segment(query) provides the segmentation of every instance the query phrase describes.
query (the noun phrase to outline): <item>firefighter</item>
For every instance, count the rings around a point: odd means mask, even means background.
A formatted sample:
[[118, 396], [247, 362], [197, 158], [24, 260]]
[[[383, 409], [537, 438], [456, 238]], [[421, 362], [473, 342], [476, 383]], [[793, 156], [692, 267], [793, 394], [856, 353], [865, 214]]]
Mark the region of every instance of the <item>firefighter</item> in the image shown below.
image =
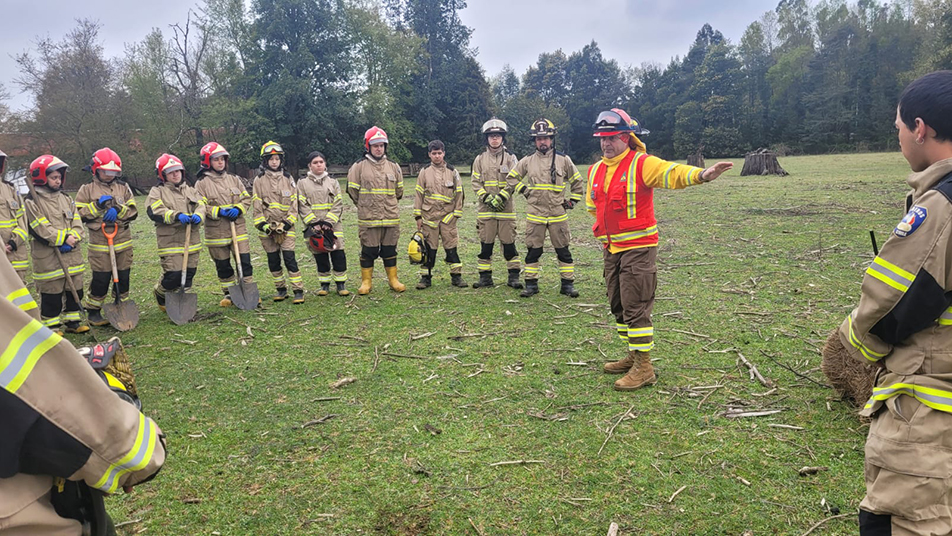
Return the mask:
[[127, 183], [119, 179], [122, 164], [119, 155], [109, 148], [102, 148], [94, 153], [86, 170], [93, 174], [93, 181], [82, 185], [76, 195], [76, 204], [79, 214], [88, 230], [88, 259], [92, 275], [88, 294], [83, 301], [90, 325], [104, 326], [109, 322], [102, 316], [101, 308], [112, 283], [112, 267], [107, 238], [103, 232], [117, 231], [113, 239], [118, 280], [118, 289], [121, 299], [128, 299], [131, 269], [133, 261], [133, 243], [130, 223], [137, 218], [138, 212], [133, 193]]
[[[81, 323], [81, 305], [74, 297], [66, 280], [69, 276], [80, 301], [83, 295], [83, 275], [85, 264], [79, 244], [85, 237], [81, 218], [72, 199], [62, 190], [69, 167], [57, 157], [43, 154], [30, 164], [30, 177], [34, 187], [24, 202], [24, 206], [30, 234], [34, 238], [31, 249], [34, 282], [41, 301], [40, 317], [44, 326], [54, 329], [65, 323], [65, 331], [71, 333], [86, 333], [90, 328]], [[64, 275], [63, 264], [69, 273]]]
[[860, 535], [897, 534], [952, 534], [952, 488], [949, 484], [952, 448], [952, 353], [952, 298], [952, 182], [952, 71], [936, 71], [911, 82], [901, 94], [895, 120], [901, 152], [913, 171], [905, 180], [912, 189], [906, 199], [906, 213], [870, 265], [863, 279], [858, 306], [845, 318], [839, 328], [839, 345], [854, 358], [878, 368], [871, 397], [859, 415], [872, 418], [865, 447], [865, 473], [866, 495], [859, 506]]
[[219, 302], [221, 307], [232, 307], [228, 289], [235, 281], [235, 270], [231, 265], [232, 245], [231, 222], [235, 223], [239, 255], [235, 262], [240, 262], [244, 278], [244, 283], [253, 283], [253, 271], [244, 214], [251, 208], [252, 199], [239, 177], [226, 171], [227, 161], [229, 154], [223, 146], [215, 142], [209, 142], [200, 151], [201, 164], [197, 177], [196, 189], [206, 203], [205, 243], [214, 262], [224, 298]]
[[298, 215], [298, 204], [295, 185], [291, 176], [285, 169], [283, 148], [275, 141], [269, 141], [260, 148], [261, 163], [258, 174], [254, 181], [252, 191], [254, 225], [258, 230], [261, 243], [267, 255], [268, 264], [276, 289], [274, 302], [283, 301], [288, 297], [287, 283], [282, 270], [282, 260], [287, 271], [293, 294], [293, 304], [300, 304], [304, 302], [303, 279], [298, 267], [295, 252], [295, 236], [294, 228]]
[[557, 129], [551, 121], [543, 118], [534, 122], [530, 131], [530, 138], [534, 140], [536, 151], [520, 160], [507, 176], [507, 194], [523, 194], [527, 200], [525, 279], [525, 289], [520, 293], [520, 297], [529, 297], [539, 292], [538, 283], [540, 264], [546, 232], [557, 255], [561, 280], [560, 293], [573, 298], [578, 297], [578, 293], [574, 288], [574, 262], [569, 248], [570, 234], [566, 209], [572, 209], [583, 198], [584, 188], [582, 178], [572, 160], [566, 155], [555, 150], [554, 143]]
[[507, 176], [517, 163], [517, 158], [505, 145], [505, 138], [508, 128], [505, 122], [494, 117], [483, 124], [482, 130], [487, 146], [485, 151], [476, 157], [472, 166], [472, 186], [477, 198], [477, 232], [481, 247], [477, 260], [479, 280], [473, 284], [473, 288], [490, 287], [494, 285], [492, 274], [492, 253], [497, 237], [501, 244], [508, 271], [508, 286], [517, 289], [523, 288], [520, 278], [521, 265], [515, 245], [516, 229], [514, 202], [507, 188]]
[[445, 262], [450, 266], [451, 285], [457, 287], [467, 287], [461, 278], [462, 264], [457, 250], [459, 241], [457, 223], [462, 214], [464, 195], [461, 178], [457, 170], [451, 165], [445, 162], [445, 146], [442, 141], [435, 140], [428, 143], [428, 153], [431, 163], [420, 170], [415, 189], [414, 214], [417, 228], [423, 234], [426, 247], [425, 261], [421, 268], [421, 279], [415, 288], [424, 289], [431, 286], [432, 270], [435, 264], [438, 244], [442, 242], [445, 254]]
[[344, 250], [342, 225], [343, 201], [339, 182], [329, 176], [326, 170], [326, 159], [322, 153], [315, 151], [308, 155], [308, 175], [297, 183], [298, 208], [301, 220], [307, 228], [308, 247], [313, 254], [318, 270], [318, 278], [321, 288], [318, 292], [318, 296], [328, 296], [332, 276], [338, 296], [346, 296], [350, 294], [346, 287], [346, 255]]
[[[189, 253], [185, 285], [186, 290], [191, 288], [193, 279], [196, 272], [202, 244], [201, 235], [198, 227], [203, 223], [205, 215], [205, 204], [202, 195], [185, 181], [183, 162], [177, 157], [170, 154], [163, 154], [156, 161], [155, 166], [159, 184], [150, 190], [147, 202], [147, 215], [154, 222], [156, 229], [157, 247], [163, 272], [162, 278], [154, 287], [154, 295], [160, 309], [164, 312], [166, 292], [178, 290], [181, 286], [182, 262], [186, 246]], [[192, 225], [189, 240], [189, 244], [185, 244], [186, 227]]]
[[654, 346], [651, 313], [655, 297], [658, 234], [653, 205], [653, 188], [678, 189], [712, 181], [733, 166], [728, 162], [720, 162], [707, 169], [671, 163], [647, 154], [645, 144], [638, 138], [649, 133], [623, 110], [616, 108], [599, 114], [593, 127], [593, 136], [599, 138], [603, 157], [589, 168], [586, 207], [595, 217], [593, 232], [603, 245], [604, 273], [611, 311], [615, 318], [618, 335], [629, 344], [624, 359], [604, 365], [604, 373], [626, 375], [614, 383], [614, 389], [622, 391], [633, 390], [654, 383], [656, 379], [650, 360], [650, 352]]
[[403, 175], [400, 166], [387, 158], [388, 135], [383, 129], [374, 126], [367, 130], [364, 137], [366, 154], [362, 159], [352, 165], [348, 173], [347, 193], [355, 204], [358, 212], [358, 235], [361, 245], [360, 261], [361, 271], [361, 283], [357, 293], [364, 296], [371, 291], [374, 260], [382, 257], [390, 288], [397, 292], [403, 292], [407, 288], [397, 279], [397, 245], [399, 238], [399, 223], [398, 202], [403, 196]]
[[28, 235], [23, 202], [15, 187], [3, 180], [7, 155], [0, 150], [0, 243], [3, 244], [6, 256], [17, 273], [25, 284], [29, 264], [27, 243]]
[[[4, 434], [4, 448], [0, 450], [0, 533], [78, 536], [84, 533], [84, 523], [95, 522], [94, 528], [109, 526], [103, 509], [100, 518], [92, 519], [88, 502], [76, 502], [77, 496], [64, 492], [77, 489], [98, 491], [87, 499], [101, 501], [101, 493], [114, 493], [148, 481], [160, 470], [166, 456], [164, 435], [154, 421], [140, 413], [134, 406], [119, 399], [73, 347], [41, 322], [38, 307], [6, 258], [0, 260], [0, 342], [0, 353], [13, 359], [0, 359], [0, 427]], [[49, 184], [65, 167], [50, 171], [63, 163], [50, 156], [30, 169], [44, 169], [33, 180], [43, 177], [37, 193], [41, 205], [48, 201]], [[28, 201], [28, 212], [37, 206], [36, 199]], [[83, 228], [77, 216], [75, 226], [78, 234]], [[50, 249], [38, 238], [39, 247]], [[77, 507], [85, 507], [82, 517]], [[71, 513], [83, 519], [66, 517]], [[58, 192], [50, 195], [67, 198]]]

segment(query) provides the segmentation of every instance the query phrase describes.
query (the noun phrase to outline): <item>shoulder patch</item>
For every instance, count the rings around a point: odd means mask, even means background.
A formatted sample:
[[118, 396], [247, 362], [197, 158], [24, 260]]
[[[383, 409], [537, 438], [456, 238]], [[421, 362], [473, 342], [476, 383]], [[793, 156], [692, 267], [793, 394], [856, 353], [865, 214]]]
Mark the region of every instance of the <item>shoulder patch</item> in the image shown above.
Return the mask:
[[933, 188], [943, 194], [949, 202], [952, 202], [952, 172], [941, 179]]
[[452, 165], [447, 163], [446, 165], [449, 170], [455, 170], [455, 167]]
[[927, 218], [928, 212], [926, 208], [915, 204], [897, 225], [894, 231], [895, 235], [899, 237], [907, 237], [915, 232]]

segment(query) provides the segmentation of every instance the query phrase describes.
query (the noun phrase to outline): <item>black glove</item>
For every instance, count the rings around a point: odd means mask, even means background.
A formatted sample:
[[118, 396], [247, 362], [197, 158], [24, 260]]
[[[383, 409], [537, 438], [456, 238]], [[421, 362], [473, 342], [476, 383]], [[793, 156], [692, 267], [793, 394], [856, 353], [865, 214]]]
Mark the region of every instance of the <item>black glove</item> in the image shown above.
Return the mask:
[[14, 252], [16, 252], [18, 248], [16, 242], [12, 239], [8, 241], [8, 245], [11, 247], [11, 251]]
[[577, 202], [577, 201], [569, 199], [570, 200], [565, 200], [563, 203], [563, 207], [568, 210], [572, 210]]

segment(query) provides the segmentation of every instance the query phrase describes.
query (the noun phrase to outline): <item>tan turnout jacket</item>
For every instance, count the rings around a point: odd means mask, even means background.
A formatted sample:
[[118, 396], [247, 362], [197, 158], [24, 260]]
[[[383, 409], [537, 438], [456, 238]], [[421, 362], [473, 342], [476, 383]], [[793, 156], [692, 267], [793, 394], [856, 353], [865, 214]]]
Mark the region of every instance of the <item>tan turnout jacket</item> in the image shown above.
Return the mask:
[[[166, 452], [162, 433], [156, 423], [116, 396], [69, 343], [39, 322], [39, 308], [7, 261], [0, 258], [0, 319], [0, 353], [14, 358], [0, 360], [0, 387], [6, 392], [0, 398], [0, 421], [6, 446], [0, 456], [0, 520], [11, 517], [50, 491], [56, 477], [85, 482], [90, 486], [108, 493], [149, 480], [164, 463]], [[28, 470], [35, 474], [27, 475], [20, 471]], [[41, 428], [43, 433], [32, 433]]]
[[319, 177], [309, 172], [306, 177], [297, 182], [298, 209], [301, 219], [305, 225], [311, 225], [322, 220], [332, 223], [335, 233], [342, 229], [341, 221], [343, 210], [342, 192], [338, 180], [331, 178], [326, 172]]
[[421, 218], [423, 224], [433, 228], [438, 227], [440, 223], [447, 224], [452, 224], [462, 217], [462, 212], [464, 200], [464, 193], [460, 176], [457, 170], [444, 162], [440, 166], [428, 164], [420, 171], [415, 188], [414, 209], [414, 216]]
[[495, 154], [488, 148], [475, 159], [472, 168], [472, 188], [476, 195], [477, 215], [478, 219], [490, 219], [515, 220], [515, 213], [514, 202], [508, 191], [505, 195], [508, 195], [504, 209], [496, 213], [482, 201], [485, 194], [497, 194], [507, 190], [507, 176], [516, 166], [518, 159], [502, 145]]
[[[253, 185], [253, 215], [255, 228], [264, 223], [271, 224], [288, 221], [291, 225], [286, 234], [293, 235], [293, 225], [297, 222], [298, 202], [294, 181], [282, 171], [273, 171], [269, 169], [262, 175], [255, 178]], [[260, 237], [268, 234], [259, 232]]]
[[583, 198], [585, 183], [571, 159], [564, 154], [556, 153], [554, 177], [551, 170], [553, 156], [551, 151], [545, 154], [538, 151], [521, 159], [508, 175], [508, 192], [525, 195], [527, 200], [527, 222], [545, 224], [566, 221], [568, 216], [562, 202], [569, 199], [578, 202]]
[[16, 247], [15, 251], [7, 254], [8, 259], [16, 270], [26, 270], [28, 266], [28, 232], [23, 202], [16, 190], [10, 184], [0, 181], [0, 245], [11, 243]]
[[368, 154], [364, 158], [352, 165], [348, 173], [348, 194], [358, 208], [358, 225], [370, 227], [399, 227], [398, 201], [403, 198], [403, 174], [399, 165], [389, 160], [385, 154], [380, 161], [375, 160]]
[[[148, 206], [147, 213], [151, 220], [155, 223], [158, 253], [162, 257], [178, 257], [184, 254], [184, 243], [186, 231], [186, 226], [180, 223], [177, 218], [179, 214], [197, 214], [204, 220], [206, 216], [205, 204], [202, 195], [193, 187], [183, 181], [177, 185], [166, 182], [152, 188], [149, 193], [147, 201]], [[202, 244], [200, 225], [193, 225], [190, 236], [189, 245], [189, 256], [200, 252]]]
[[[85, 239], [85, 230], [80, 217], [69, 195], [61, 191], [53, 191], [45, 187], [37, 186], [34, 193], [27, 197], [24, 202], [26, 215], [31, 234], [34, 238], [31, 249], [33, 268], [33, 277], [39, 291], [43, 293], [43, 282], [65, 278], [63, 271], [53, 248], [63, 245], [69, 233], [82, 240]], [[78, 243], [71, 252], [61, 254], [71, 274], [75, 276], [83, 273], [85, 268], [81, 247]]]
[[248, 193], [239, 177], [226, 171], [218, 173], [209, 169], [196, 184], [196, 189], [202, 196], [207, 206], [206, 210], [207, 218], [205, 225], [205, 244], [209, 247], [228, 247], [231, 243], [230, 221], [219, 216], [220, 210], [226, 208], [238, 208], [242, 215], [235, 221], [238, 241], [247, 241], [246, 225], [244, 215], [251, 209], [252, 197]]
[[[131, 248], [133, 244], [130, 222], [136, 219], [138, 212], [133, 194], [128, 184], [117, 179], [107, 182], [94, 178], [92, 182], [82, 185], [76, 195], [76, 206], [82, 220], [89, 231], [88, 246], [90, 257], [101, 256], [108, 258], [108, 241], [101, 231], [103, 214], [111, 207], [117, 208], [118, 212], [117, 219], [118, 231], [113, 240], [115, 252], [119, 252]], [[110, 195], [114, 198], [107, 203], [105, 207], [99, 208], [96, 203], [102, 195]], [[112, 224], [107, 223], [107, 230], [112, 231]], [[119, 266], [121, 270], [127, 267]]]

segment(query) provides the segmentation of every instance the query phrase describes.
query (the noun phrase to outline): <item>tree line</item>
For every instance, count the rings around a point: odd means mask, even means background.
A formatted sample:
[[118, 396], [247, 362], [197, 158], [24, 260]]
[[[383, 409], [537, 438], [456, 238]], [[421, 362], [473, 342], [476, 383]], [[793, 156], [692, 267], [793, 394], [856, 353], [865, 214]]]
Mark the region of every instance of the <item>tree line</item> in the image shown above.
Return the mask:
[[632, 67], [604, 57], [595, 41], [572, 53], [544, 52], [521, 76], [508, 66], [488, 77], [470, 45], [472, 30], [459, 20], [466, 0], [256, 0], [248, 8], [243, 0], [206, 0], [184, 20], [165, 29], [154, 29], [119, 57], [105, 57], [96, 21], [83, 19], [59, 40], [39, 39], [34, 52], [17, 55], [17, 87], [32, 97], [34, 109], [16, 114], [0, 104], [0, 129], [33, 155], [54, 151], [77, 170], [99, 146], [112, 146], [123, 156], [126, 175], [146, 177], [154, 173], [154, 159], [163, 152], [177, 153], [194, 171], [200, 146], [215, 139], [229, 148], [233, 162], [256, 167], [260, 145], [271, 138], [282, 143], [294, 167], [312, 150], [322, 150], [331, 163], [347, 164], [361, 157], [363, 131], [374, 123], [389, 132], [391, 156], [398, 161], [425, 162], [427, 141], [440, 138], [448, 145], [448, 160], [468, 164], [483, 144], [479, 126], [494, 114], [510, 124], [510, 146], [522, 155], [530, 150], [525, 138], [532, 120], [545, 116], [561, 129], [556, 146], [580, 162], [589, 161], [598, 147], [591, 141], [591, 123], [599, 110], [621, 105], [650, 130], [649, 149], [663, 157], [681, 159], [700, 150], [707, 157], [739, 156], [752, 149], [770, 147], [785, 153], [819, 153], [893, 149], [896, 145], [892, 122], [898, 97], [905, 84], [928, 71], [952, 68], [952, 0], [860, 0], [782, 1], [749, 25], [736, 44], [705, 23], [683, 57], [675, 57], [666, 65], [648, 63]]

